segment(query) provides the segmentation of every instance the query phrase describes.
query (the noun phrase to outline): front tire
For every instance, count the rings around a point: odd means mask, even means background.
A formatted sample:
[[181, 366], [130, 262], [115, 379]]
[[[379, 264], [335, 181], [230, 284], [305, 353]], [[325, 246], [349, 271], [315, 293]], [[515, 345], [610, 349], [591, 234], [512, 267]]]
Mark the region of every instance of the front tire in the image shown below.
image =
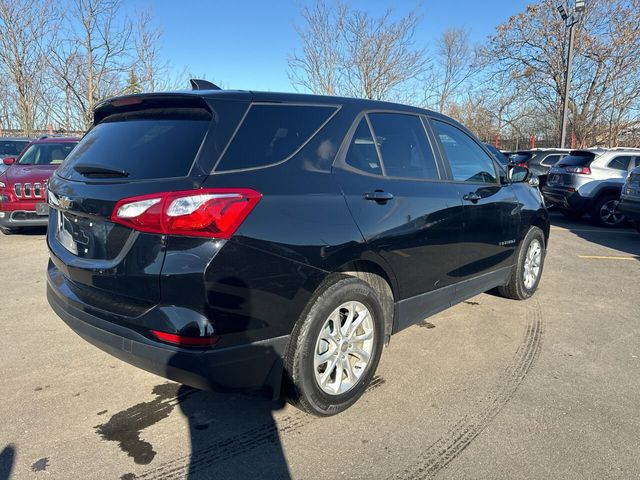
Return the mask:
[[364, 392], [373, 377], [381, 355], [384, 341], [384, 327], [383, 310], [372, 287], [356, 277], [339, 276], [334, 282], [325, 284], [309, 303], [292, 334], [285, 358], [285, 369], [289, 377], [289, 401], [306, 412], [319, 416], [329, 416], [342, 412], [355, 403]]
[[540, 228], [532, 226], [529, 230], [517, 251], [516, 258], [516, 263], [513, 268], [509, 282], [504, 286], [498, 288], [499, 293], [504, 297], [519, 300], [524, 300], [530, 298], [535, 292], [539, 284], [542, 273], [546, 251], [544, 234]]

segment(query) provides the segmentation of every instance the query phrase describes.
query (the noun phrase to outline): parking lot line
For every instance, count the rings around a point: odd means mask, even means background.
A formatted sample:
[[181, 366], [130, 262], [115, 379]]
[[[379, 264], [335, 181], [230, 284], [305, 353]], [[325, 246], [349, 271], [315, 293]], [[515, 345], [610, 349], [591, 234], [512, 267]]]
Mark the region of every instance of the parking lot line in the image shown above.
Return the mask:
[[578, 255], [578, 258], [585, 259], [591, 259], [612, 260], [640, 260], [640, 257], [636, 256], [602, 256], [582, 255]]

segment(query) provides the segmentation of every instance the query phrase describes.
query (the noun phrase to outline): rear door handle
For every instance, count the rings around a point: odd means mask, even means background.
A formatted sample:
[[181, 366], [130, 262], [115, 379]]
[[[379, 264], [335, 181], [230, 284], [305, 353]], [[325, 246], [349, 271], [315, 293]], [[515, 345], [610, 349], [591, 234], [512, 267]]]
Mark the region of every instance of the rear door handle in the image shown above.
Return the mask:
[[380, 190], [376, 190], [372, 192], [368, 192], [363, 195], [364, 199], [374, 201], [379, 204], [384, 204], [389, 201], [395, 197], [390, 193]]
[[482, 197], [478, 194], [474, 192], [466, 194], [463, 196], [463, 200], [468, 201], [475, 203], [482, 199]]

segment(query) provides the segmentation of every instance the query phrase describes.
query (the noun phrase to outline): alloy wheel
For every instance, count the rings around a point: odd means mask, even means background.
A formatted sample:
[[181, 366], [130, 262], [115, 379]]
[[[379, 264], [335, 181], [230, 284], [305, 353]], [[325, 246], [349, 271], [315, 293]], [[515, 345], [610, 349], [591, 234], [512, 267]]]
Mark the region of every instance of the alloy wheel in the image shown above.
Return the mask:
[[524, 262], [523, 278], [524, 284], [527, 289], [533, 288], [538, 278], [540, 271], [542, 259], [542, 246], [538, 239], [534, 239], [530, 244], [527, 250]]
[[342, 304], [329, 315], [322, 328], [315, 346], [314, 355], [314, 373], [317, 384], [326, 393], [332, 395], [342, 394], [352, 389], [358, 382], [367, 368], [372, 356], [375, 332], [373, 319], [370, 310], [363, 304], [356, 301], [350, 301]]

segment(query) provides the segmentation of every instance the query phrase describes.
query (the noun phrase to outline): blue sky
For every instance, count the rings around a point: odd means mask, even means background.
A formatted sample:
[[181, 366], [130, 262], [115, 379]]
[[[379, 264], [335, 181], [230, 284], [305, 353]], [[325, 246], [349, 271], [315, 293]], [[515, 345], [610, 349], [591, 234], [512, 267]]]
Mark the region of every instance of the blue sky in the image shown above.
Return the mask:
[[[294, 91], [287, 75], [287, 56], [295, 49], [300, 49], [294, 26], [300, 23], [300, 6], [304, 4], [304, 0], [243, 1], [194, 0], [125, 0], [125, 15], [140, 9], [152, 10], [157, 25], [163, 29], [162, 51], [177, 71], [187, 66], [189, 72], [220, 83], [226, 88], [283, 91]], [[424, 16], [416, 36], [416, 42], [428, 48], [433, 45], [438, 36], [444, 29], [455, 26], [471, 28], [473, 42], [480, 42], [510, 16], [523, 10], [528, 1], [522, 0], [424, 0], [420, 3], [411, 1], [351, 0], [350, 6], [376, 14], [390, 7], [400, 14], [405, 13], [417, 5]]]

